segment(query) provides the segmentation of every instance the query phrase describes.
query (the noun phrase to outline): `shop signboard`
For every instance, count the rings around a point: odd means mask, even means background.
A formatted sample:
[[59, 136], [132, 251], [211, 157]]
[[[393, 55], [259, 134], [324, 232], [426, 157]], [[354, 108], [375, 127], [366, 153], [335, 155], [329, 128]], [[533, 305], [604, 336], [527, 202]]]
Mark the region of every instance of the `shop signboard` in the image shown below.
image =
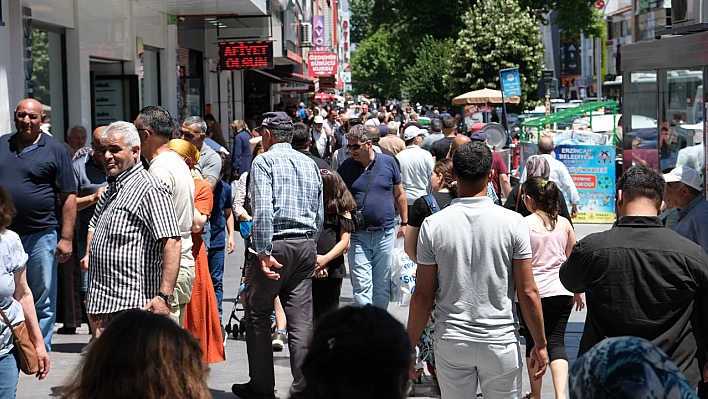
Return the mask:
[[263, 69], [271, 69], [274, 67], [273, 58], [273, 43], [269, 40], [264, 41], [245, 41], [237, 42], [231, 41], [218, 43], [218, 58], [219, 70]]
[[320, 49], [324, 48], [325, 44], [325, 32], [324, 15], [314, 15], [313, 18], [313, 42], [315, 49]]
[[317, 50], [313, 50], [308, 52], [308, 72], [309, 76], [332, 76], [338, 74], [338, 58], [337, 53], [333, 52]]
[[[615, 181], [615, 150], [613, 146], [577, 145], [555, 147], [555, 158], [565, 165], [578, 191], [580, 199], [578, 206], [578, 217], [572, 221], [576, 223], [613, 223], [615, 218], [614, 185]], [[566, 190], [563, 190], [567, 203], [570, 207], [570, 202]]]
[[337, 80], [335, 76], [320, 76], [319, 81], [319, 83], [320, 89], [325, 90], [334, 90], [337, 82]]
[[504, 96], [507, 97], [521, 96], [522, 94], [521, 84], [518, 69], [516, 68], [506, 69], [500, 70], [500, 77], [502, 89]]
[[281, 83], [279, 88], [281, 92], [294, 91], [301, 91], [305, 92], [309, 90], [309, 85], [305, 83]]

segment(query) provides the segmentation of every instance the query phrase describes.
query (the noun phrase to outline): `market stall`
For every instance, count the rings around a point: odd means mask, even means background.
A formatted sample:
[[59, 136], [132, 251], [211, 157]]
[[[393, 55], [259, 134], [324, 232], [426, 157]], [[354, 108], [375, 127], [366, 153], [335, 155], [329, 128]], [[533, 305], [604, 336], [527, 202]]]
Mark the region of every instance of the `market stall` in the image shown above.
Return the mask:
[[[614, 209], [614, 190], [616, 165], [615, 148], [617, 139], [616, 102], [590, 102], [552, 114], [527, 120], [522, 123], [520, 150], [520, 165], [518, 173], [520, 176], [527, 158], [538, 153], [537, 146], [539, 137], [546, 136], [552, 137], [555, 145], [554, 156], [566, 166], [577, 188], [580, 199], [578, 206], [579, 214], [574, 223], [613, 223], [615, 218]], [[604, 132], [592, 131], [592, 116], [605, 115], [610, 109], [615, 123], [610, 125], [611, 129]], [[567, 204], [571, 204], [564, 189]]]

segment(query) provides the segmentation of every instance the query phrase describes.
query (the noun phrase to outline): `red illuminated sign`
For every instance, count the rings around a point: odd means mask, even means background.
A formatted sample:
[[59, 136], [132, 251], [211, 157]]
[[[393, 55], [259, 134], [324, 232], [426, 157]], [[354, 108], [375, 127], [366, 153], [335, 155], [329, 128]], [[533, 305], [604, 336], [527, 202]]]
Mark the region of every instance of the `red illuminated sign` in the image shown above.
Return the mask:
[[218, 42], [219, 70], [250, 69], [272, 69], [274, 65], [273, 62], [273, 45], [271, 40], [266, 41], [230, 42]]

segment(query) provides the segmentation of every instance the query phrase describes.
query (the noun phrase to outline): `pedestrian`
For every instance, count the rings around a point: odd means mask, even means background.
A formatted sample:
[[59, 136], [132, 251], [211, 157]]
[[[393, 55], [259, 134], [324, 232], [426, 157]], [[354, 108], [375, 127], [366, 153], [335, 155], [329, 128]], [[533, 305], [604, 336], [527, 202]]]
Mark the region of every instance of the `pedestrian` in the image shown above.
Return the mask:
[[170, 314], [173, 320], [182, 326], [186, 304], [190, 301], [195, 274], [194, 269], [194, 259], [192, 251], [192, 238], [191, 229], [194, 218], [194, 181], [189, 170], [182, 157], [170, 149], [169, 145], [172, 129], [171, 117], [168, 110], [159, 106], [148, 106], [141, 109], [133, 124], [138, 131], [141, 143], [141, 154], [149, 164], [149, 172], [163, 181], [171, 189], [173, 206], [179, 222], [181, 240], [180, 265], [178, 274], [174, 289], [175, 303], [171, 305]]
[[668, 173], [663, 175], [667, 183], [665, 199], [666, 203], [671, 207], [676, 207], [679, 211], [678, 215], [679, 219], [674, 230], [682, 236], [698, 244], [706, 251], [708, 251], [708, 201], [702, 196], [703, 177], [695, 170], [686, 166], [678, 166]]
[[605, 232], [588, 235], [574, 246], [571, 254], [560, 270], [560, 279], [565, 288], [574, 293], [585, 292], [588, 311], [578, 353], [580, 357], [605, 337], [634, 336], [649, 340], [670, 356], [694, 389], [706, 373], [706, 368], [701, 369], [697, 358], [708, 345], [708, 338], [701, 332], [708, 321], [708, 309], [703, 305], [708, 303], [708, 256], [697, 244], [662, 226], [659, 215], [666, 188], [666, 182], [660, 173], [644, 165], [629, 168], [616, 183], [616, 201], [617, 219], [616, 226]]
[[390, 151], [395, 155], [406, 149], [406, 145], [404, 141], [398, 136], [398, 124], [395, 122], [389, 122], [386, 126], [386, 130], [387, 134], [381, 136], [379, 143], [380, 146]]
[[312, 154], [326, 161], [330, 161], [331, 157], [334, 139], [334, 133], [331, 131], [325, 130], [324, 125], [325, 119], [321, 116], [314, 116], [313, 125], [311, 131], [312, 142], [310, 150]]
[[[457, 181], [458, 197], [446, 208], [426, 218], [421, 227], [418, 242], [416, 288], [410, 303], [408, 329], [411, 342], [417, 342], [428, 320], [433, 303], [436, 302], [435, 359], [442, 396], [446, 398], [470, 398], [470, 392], [477, 392], [478, 384], [485, 397], [508, 398], [521, 398], [521, 373], [522, 365], [513, 304], [515, 292], [535, 342], [531, 355], [531, 367], [539, 366], [539, 371], [532, 377], [538, 379], [544, 374], [547, 362], [546, 345], [539, 293], [533, 278], [528, 227], [521, 216], [494, 204], [486, 195], [487, 182], [491, 173], [492, 158], [491, 150], [482, 143], [472, 142], [461, 145], [453, 154], [453, 168]], [[411, 366], [411, 377], [417, 375]]]
[[[528, 224], [532, 251], [532, 267], [534, 278], [540, 294], [543, 314], [545, 336], [556, 398], [565, 398], [568, 374], [568, 359], [564, 343], [567, 323], [574, 304], [578, 311], [585, 307], [581, 294], [574, 294], [565, 289], [561, 283], [558, 274], [561, 265], [569, 256], [575, 241], [575, 234], [571, 224], [567, 219], [559, 215], [558, 196], [561, 195], [554, 182], [538, 177], [532, 177], [524, 183], [524, 200], [531, 214], [524, 218]], [[526, 360], [529, 376], [533, 376], [538, 369], [530, 367], [530, 355], [534, 345], [534, 340], [528, 329], [524, 327], [523, 332], [526, 343]], [[531, 391], [527, 398], [541, 399], [542, 380], [530, 379]], [[520, 318], [523, 326], [523, 312], [519, 309]]]
[[[544, 180], [550, 180], [550, 166], [546, 158], [539, 155], [533, 155], [528, 158], [525, 167], [525, 171], [529, 177], [540, 177]], [[530, 215], [531, 213], [526, 207], [524, 200], [524, 196], [522, 188], [522, 184], [516, 184], [512, 189], [503, 206], [508, 209], [513, 210], [525, 217]], [[568, 211], [568, 207], [562, 192], [559, 191], [558, 202], [559, 215], [563, 217], [572, 224], [570, 213]], [[557, 185], [556, 189], [560, 190]]]
[[[569, 198], [572, 206], [571, 217], [576, 218], [578, 214], [578, 204], [580, 200], [577, 189], [565, 165], [556, 159], [551, 155], [554, 151], [554, 144], [552, 138], [547, 136], [542, 136], [538, 142], [538, 150], [540, 155], [547, 160], [550, 167], [550, 175], [549, 180], [553, 181], [560, 188], [564, 191]], [[525, 169], [518, 183], [523, 184], [528, 177]]]
[[310, 150], [312, 143], [312, 137], [308, 128], [304, 123], [294, 123], [293, 130], [292, 148], [302, 153], [315, 162], [320, 169], [327, 169], [329, 166], [328, 162], [321, 158], [312, 154]]
[[342, 162], [338, 171], [355, 200], [358, 209], [363, 214], [364, 224], [356, 228], [351, 237], [351, 247], [347, 253], [352, 281], [354, 301], [359, 307], [369, 304], [386, 309], [390, 299], [390, 278], [395, 236], [395, 207], [400, 212], [401, 226], [397, 234], [404, 237], [408, 219], [405, 193], [402, 186], [400, 170], [393, 157], [377, 153], [373, 150], [370, 137], [366, 127], [360, 124], [351, 129], [347, 136], [352, 157]]
[[[444, 137], [434, 142], [430, 147], [430, 151], [436, 161], [447, 157], [451, 144], [455, 137], [456, 131], [455, 121], [453, 117], [448, 117], [442, 120], [442, 132]], [[436, 118], [431, 118], [432, 120]]]
[[217, 303], [220, 319], [222, 315], [223, 287], [224, 263], [226, 253], [231, 254], [235, 249], [234, 226], [234, 219], [232, 209], [232, 195], [231, 186], [221, 179], [224, 175], [228, 175], [229, 164], [228, 157], [221, 153], [219, 153], [222, 163], [222, 168], [219, 176], [219, 180], [213, 190], [213, 202], [212, 211], [209, 218], [211, 247], [208, 250], [208, 263]]
[[60, 391], [59, 396], [64, 399], [103, 398], [128, 399], [134, 398], [153, 399], [160, 399], [168, 397], [177, 397], [185, 399], [203, 399], [211, 396], [207, 383], [208, 369], [202, 362], [202, 353], [197, 339], [165, 318], [155, 314], [138, 310], [130, 310], [119, 315], [108, 326], [102, 338], [96, 342], [96, 346], [82, 360], [69, 380]]
[[317, 242], [317, 262], [312, 287], [314, 321], [319, 320], [325, 314], [339, 308], [341, 290], [343, 279], [346, 275], [346, 269], [344, 261], [344, 252], [349, 248], [351, 232], [355, 229], [350, 212], [356, 208], [356, 204], [342, 179], [336, 171], [328, 169], [320, 169], [323, 185], [324, 217], [323, 227]]
[[360, 118], [356, 117], [349, 118], [347, 123], [340, 127], [340, 131], [344, 126], [343, 136], [341, 140], [342, 146], [338, 149], [334, 151], [330, 165], [332, 169], [336, 170], [344, 159], [351, 157], [351, 154], [348, 148], [348, 142], [346, 138], [346, 135], [352, 127], [361, 124]]
[[304, 382], [300, 368], [306, 355], [312, 328], [312, 282], [316, 261], [316, 244], [317, 234], [321, 229], [324, 218], [321, 180], [319, 170], [313, 161], [291, 148], [293, 129], [291, 118], [281, 112], [270, 112], [263, 115], [261, 128], [262, 142], [266, 152], [254, 159], [251, 171], [250, 189], [253, 211], [251, 255], [251, 267], [247, 268], [245, 283], [246, 300], [246, 337], [248, 352], [250, 381], [244, 384], [233, 384], [232, 392], [242, 398], [273, 398], [275, 382], [270, 327], [270, 318], [273, 311], [273, 301], [276, 296], [280, 297], [287, 316], [291, 372], [294, 379], [291, 393], [303, 390]]
[[410, 362], [411, 346], [403, 326], [386, 311], [372, 306], [358, 307], [347, 306], [324, 316], [315, 329], [310, 350], [303, 365], [303, 372], [306, 382], [305, 391], [291, 395], [291, 399], [364, 398], [371, 399], [403, 399], [407, 397], [409, 383], [407, 373]]
[[[429, 152], [433, 143], [443, 138], [444, 136], [442, 132], [442, 120], [438, 119], [431, 120], [429, 125], [430, 133], [423, 141], [421, 148]], [[408, 128], [406, 127], [404, 131]]]
[[333, 151], [335, 152], [346, 145], [347, 143], [345, 135], [346, 135], [348, 125], [348, 121], [352, 118], [351, 114], [345, 111], [340, 111], [339, 116], [340, 125], [336, 129], [334, 132], [335, 143], [334, 144]]
[[224, 137], [222, 128], [220, 122], [218, 122], [212, 114], [204, 114], [204, 120], [208, 127], [206, 133], [209, 138], [213, 141], [217, 143], [220, 147], [224, 148], [229, 147]]
[[570, 399], [619, 399], [645, 397], [698, 399], [697, 395], [675, 364], [666, 354], [650, 342], [641, 338], [628, 336], [604, 339], [575, 361], [570, 373], [569, 393]]
[[24, 99], [18, 103], [14, 113], [16, 133], [5, 135], [0, 140], [0, 182], [10, 194], [18, 213], [8, 228], [19, 235], [28, 258], [26, 264], [26, 278], [35, 301], [35, 309], [47, 352], [51, 352], [51, 342], [56, 317], [58, 284], [57, 277], [58, 264], [69, 260], [73, 252], [73, 238], [76, 215], [76, 183], [69, 153], [60, 142], [41, 132], [40, 127], [46, 117], [39, 102], [33, 99]]
[[[500, 199], [503, 193], [504, 197], [508, 197], [511, 191], [511, 187], [509, 179], [509, 172], [508, 168], [504, 162], [501, 154], [495, 151], [491, 151], [494, 158], [492, 167], [493, 173], [492, 183], [496, 194]], [[488, 141], [489, 135], [481, 131], [477, 131], [469, 136], [472, 141], [478, 141], [482, 142], [489, 147]]]
[[63, 143], [65, 147], [69, 152], [72, 158], [79, 149], [83, 148], [86, 144], [88, 134], [86, 128], [80, 125], [76, 125], [69, 128], [66, 135], [65, 140]]
[[[457, 184], [452, 177], [452, 159], [446, 158], [437, 162], [430, 177], [430, 182], [432, 189], [432, 193], [415, 200], [409, 213], [409, 224], [404, 241], [404, 249], [412, 261], [417, 263], [417, 243], [421, 226], [425, 218], [449, 206], [453, 199], [457, 197]], [[419, 350], [418, 363], [426, 362], [430, 375], [437, 377], [435, 365], [434, 346], [434, 320], [435, 305], [433, 305], [429, 319], [417, 344]], [[422, 369], [418, 372], [422, 374]]]
[[[196, 167], [206, 181], [209, 182], [213, 190], [219, 180], [219, 176], [221, 169], [221, 160], [216, 151], [203, 143], [206, 137], [207, 125], [203, 119], [197, 116], [192, 116], [186, 118], [183, 122], [181, 128], [181, 139], [188, 141], [197, 147], [200, 152], [200, 159], [199, 163]], [[207, 243], [207, 249], [210, 247]]]
[[[447, 158], [452, 159], [452, 155], [456, 149], [460, 146], [464, 144], [472, 141], [470, 137], [463, 135], [458, 134], [454, 138], [451, 145]], [[487, 197], [493, 200], [494, 204], [501, 205], [501, 202], [494, 189], [492, 182], [487, 182]]]
[[174, 139], [169, 142], [170, 149], [182, 157], [190, 169], [195, 186], [194, 213], [194, 218], [191, 230], [193, 244], [192, 251], [195, 262], [195, 275], [191, 298], [184, 311], [184, 328], [189, 331], [199, 340], [204, 362], [210, 364], [220, 362], [225, 360], [224, 340], [216, 298], [209, 268], [206, 250], [201, 236], [203, 228], [212, 212], [213, 202], [213, 194], [209, 185], [194, 167], [199, 161], [199, 151], [189, 142], [179, 139]]
[[232, 123], [231, 128], [234, 132], [234, 142], [231, 154], [233, 155], [232, 170], [232, 175], [235, 181], [240, 175], [250, 170], [251, 160], [251, 153], [249, 149], [249, 141], [252, 137], [251, 136], [250, 130], [243, 120], [236, 120]]
[[406, 195], [406, 200], [409, 205], [409, 210], [414, 201], [428, 193], [428, 188], [430, 181], [430, 177], [435, 163], [429, 151], [423, 150], [420, 146], [427, 133], [426, 129], [420, 129], [414, 126], [410, 126], [404, 133], [406, 149], [395, 156], [399, 161], [402, 177], [402, 182]]
[[[73, 168], [77, 184], [77, 197], [76, 201], [78, 213], [76, 223], [75, 236], [77, 248], [77, 263], [86, 256], [88, 228], [89, 223], [94, 213], [97, 204], [103, 192], [108, 185], [107, 180], [108, 176], [104, 170], [100, 147], [100, 134], [106, 126], [102, 126], [95, 129], [92, 134], [92, 152], [73, 162]], [[85, 303], [88, 286], [88, 272], [81, 270], [81, 290], [82, 294], [81, 303]], [[97, 328], [89, 323], [92, 335], [92, 341], [96, 337], [95, 332]]]
[[102, 194], [89, 225], [87, 255], [81, 260], [83, 269], [89, 271], [89, 282], [87, 296], [87, 312], [99, 330], [104, 328], [106, 323], [122, 311], [139, 308], [168, 316], [175, 301], [173, 293], [180, 266], [181, 235], [171, 191], [162, 180], [145, 170], [139, 160], [140, 150], [140, 137], [133, 123], [113, 122], [100, 133], [101, 148], [104, 169], [109, 176], [109, 186]]
[[38, 359], [39, 369], [35, 375], [40, 380], [45, 378], [50, 369], [50, 359], [45, 347], [34, 307], [34, 300], [26, 279], [26, 263], [28, 256], [24, 250], [19, 236], [13, 231], [7, 228], [15, 216], [16, 211], [10, 195], [4, 187], [0, 185], [0, 254], [2, 261], [0, 265], [0, 311], [3, 315], [0, 319], [0, 398], [9, 399], [16, 397], [19, 372], [19, 364], [17, 360], [17, 353], [21, 348], [15, 348], [13, 336], [8, 327], [5, 318], [15, 327], [23, 321], [36, 352]]

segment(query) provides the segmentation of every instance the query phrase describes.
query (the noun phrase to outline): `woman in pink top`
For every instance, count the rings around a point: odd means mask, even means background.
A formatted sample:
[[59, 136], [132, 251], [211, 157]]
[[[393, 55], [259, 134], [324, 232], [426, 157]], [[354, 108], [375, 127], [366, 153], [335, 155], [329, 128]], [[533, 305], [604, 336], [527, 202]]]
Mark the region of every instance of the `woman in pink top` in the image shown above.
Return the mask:
[[[560, 283], [559, 272], [561, 264], [567, 259], [575, 242], [575, 234], [570, 222], [559, 214], [558, 196], [560, 192], [554, 182], [545, 180], [541, 177], [532, 177], [523, 184], [524, 202], [531, 214], [525, 218], [529, 226], [532, 251], [533, 274], [541, 297], [546, 341], [556, 398], [566, 398], [566, 389], [568, 374], [568, 362], [564, 342], [566, 326], [574, 303], [577, 311], [585, 306], [581, 295], [571, 293]], [[531, 392], [523, 398], [540, 399], [542, 380], [530, 378]], [[524, 335], [526, 342], [527, 367], [534, 341], [525, 328]], [[529, 367], [528, 372], [531, 377], [537, 370]]]

